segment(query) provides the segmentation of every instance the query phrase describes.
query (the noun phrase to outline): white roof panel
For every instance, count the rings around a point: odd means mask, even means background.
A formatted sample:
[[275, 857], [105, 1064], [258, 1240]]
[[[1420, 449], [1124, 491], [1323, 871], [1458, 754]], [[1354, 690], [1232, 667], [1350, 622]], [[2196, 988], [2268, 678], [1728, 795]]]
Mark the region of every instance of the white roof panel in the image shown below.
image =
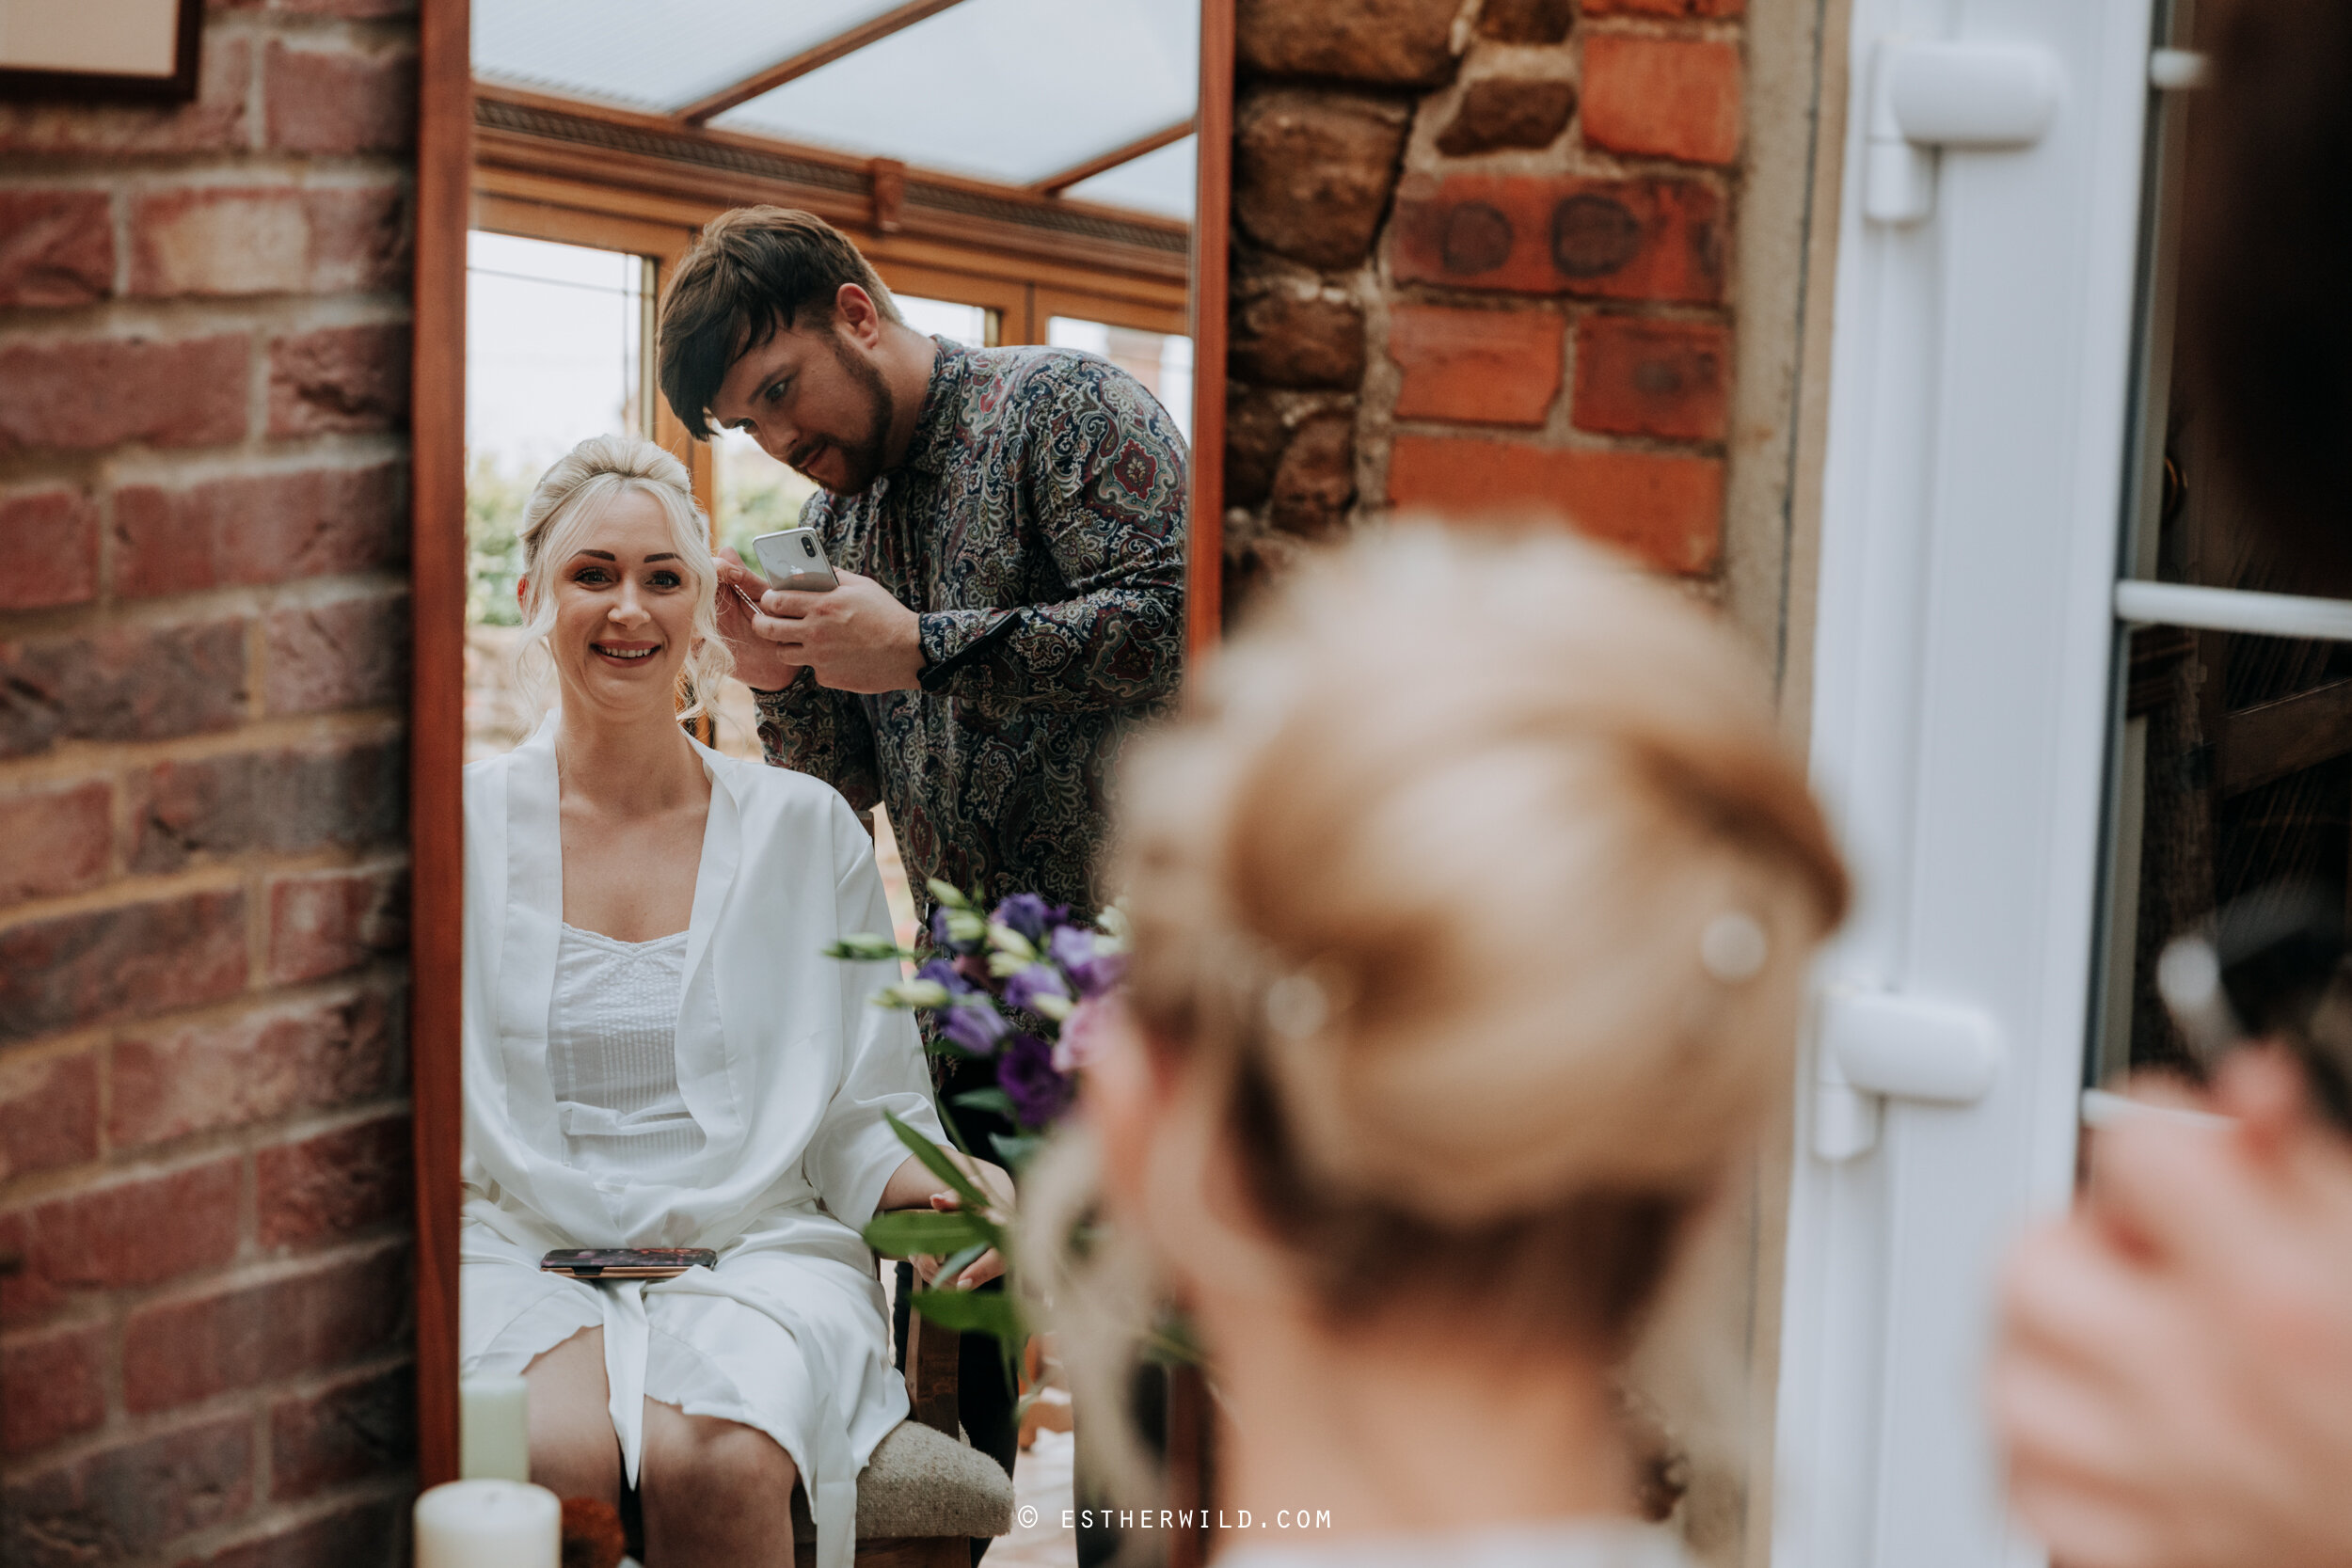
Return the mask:
[[665, 113], [678, 109], [896, 8], [894, 0], [477, 0], [472, 8], [473, 66], [478, 74], [519, 86]]
[[1198, 0], [965, 0], [950, 8], [721, 116], [715, 124], [1023, 185], [1187, 119], [1195, 110], [1198, 77]]
[[1072, 198], [1133, 209], [1190, 221], [1196, 206], [1197, 136], [1187, 135], [1178, 142], [1119, 166], [1068, 188], [1065, 194]]
[[[1010, 184], [1030, 184], [1190, 118], [1197, 101], [1199, 0], [962, 0], [946, 9], [718, 117], [715, 125]], [[663, 114], [675, 111], [898, 8], [891, 0], [473, 0], [473, 66], [485, 79]], [[1075, 186], [1073, 196], [1188, 219], [1192, 208], [1190, 139]]]

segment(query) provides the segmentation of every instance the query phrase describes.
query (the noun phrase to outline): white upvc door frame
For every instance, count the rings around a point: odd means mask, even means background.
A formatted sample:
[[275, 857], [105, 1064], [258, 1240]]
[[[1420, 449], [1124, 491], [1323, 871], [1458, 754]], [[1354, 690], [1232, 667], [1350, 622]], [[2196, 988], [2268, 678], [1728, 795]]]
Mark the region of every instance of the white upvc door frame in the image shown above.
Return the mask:
[[[2029, 1216], [2065, 1204], [2071, 1186], [2094, 963], [2139, 238], [2152, 0], [1855, 0], [1823, 512], [1811, 766], [1859, 877], [1857, 915], [1821, 964], [1825, 1010], [1854, 990], [1978, 1022], [1998, 1060], [1980, 1097], [1926, 1101], [1860, 1095], [1809, 1041], [1800, 1084], [1778, 1397], [1773, 1560], [1778, 1568], [1991, 1568], [2042, 1560], [2008, 1520], [1983, 1409], [1982, 1376], [2001, 1254]], [[2046, 131], [2028, 148], [1936, 152], [1926, 217], [1898, 226], [1865, 216], [1877, 45], [1897, 38], [2034, 47], [2058, 67], [2062, 86]]]

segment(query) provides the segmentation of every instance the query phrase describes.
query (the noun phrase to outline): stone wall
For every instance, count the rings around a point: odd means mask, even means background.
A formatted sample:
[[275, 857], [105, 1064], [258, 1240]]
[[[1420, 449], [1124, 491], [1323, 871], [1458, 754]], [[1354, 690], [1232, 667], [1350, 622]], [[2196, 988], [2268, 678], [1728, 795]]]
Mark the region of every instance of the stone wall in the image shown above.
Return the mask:
[[0, 103], [0, 1243], [25, 1263], [0, 1290], [0, 1561], [42, 1564], [405, 1562], [405, 1499], [412, 1476], [410, 1221], [404, 1007], [406, 423], [415, 77], [410, 0], [212, 0], [198, 100], [179, 108]]
[[1227, 535], [1229, 593], [1240, 596], [1299, 546], [1395, 508], [1560, 514], [1665, 571], [1713, 579], [1723, 567], [1726, 436], [1733, 384], [1732, 276], [1743, 117], [1742, 0], [1239, 0]]

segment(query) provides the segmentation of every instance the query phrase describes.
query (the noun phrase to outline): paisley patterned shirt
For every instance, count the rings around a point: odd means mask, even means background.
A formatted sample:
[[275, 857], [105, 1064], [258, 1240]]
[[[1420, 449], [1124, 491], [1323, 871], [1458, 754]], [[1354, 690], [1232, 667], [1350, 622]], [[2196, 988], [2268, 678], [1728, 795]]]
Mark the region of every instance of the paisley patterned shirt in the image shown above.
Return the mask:
[[921, 909], [930, 876], [996, 899], [1025, 890], [1091, 911], [1100, 904], [1095, 864], [1106, 832], [1106, 784], [1122, 735], [1168, 710], [1179, 685], [1184, 647], [1187, 457], [1174, 423], [1136, 379], [1104, 361], [1062, 349], [972, 349], [943, 341], [907, 458], [858, 496], [815, 495], [801, 522], [818, 531], [833, 563], [873, 578], [920, 616], [923, 689], [861, 696], [821, 689], [807, 672], [787, 690], [757, 695], [767, 759], [828, 780], [863, 814], [884, 801]]

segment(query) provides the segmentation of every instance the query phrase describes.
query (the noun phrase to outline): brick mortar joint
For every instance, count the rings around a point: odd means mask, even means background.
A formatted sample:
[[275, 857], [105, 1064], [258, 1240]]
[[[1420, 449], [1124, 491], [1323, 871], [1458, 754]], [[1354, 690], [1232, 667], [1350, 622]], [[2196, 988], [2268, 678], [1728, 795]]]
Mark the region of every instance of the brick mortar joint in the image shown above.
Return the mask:
[[[405, 958], [388, 958], [345, 972], [131, 1021], [91, 1026], [35, 1037], [0, 1047], [0, 1067], [12, 1071], [87, 1056], [108, 1069], [118, 1049], [192, 1029], [232, 1027], [241, 1021], [263, 1013], [299, 1014], [310, 1009], [375, 1002], [392, 1009], [406, 997], [408, 974]], [[8, 1211], [86, 1187], [92, 1180], [158, 1159], [191, 1159], [204, 1152], [192, 1140], [221, 1133], [220, 1145], [211, 1152], [235, 1151], [234, 1135], [305, 1115], [410, 1104], [405, 1090], [350, 1101], [346, 1106], [297, 1109], [175, 1139], [123, 1148], [105, 1147], [97, 1160], [0, 1180], [0, 1209]], [[110, 1105], [101, 1103], [102, 1130]]]
[[257, 722], [168, 737], [137, 740], [61, 742], [44, 752], [0, 762], [0, 789], [15, 782], [125, 772], [172, 762], [202, 760], [251, 751], [320, 748], [342, 742], [364, 743], [397, 740], [408, 732], [405, 705], [304, 715], [277, 715]]
[[317, 1497], [293, 1500], [269, 1497], [257, 1490], [253, 1505], [246, 1514], [175, 1539], [165, 1561], [186, 1561], [190, 1553], [200, 1555], [274, 1541], [358, 1505], [380, 1501], [404, 1502], [415, 1495], [414, 1474], [405, 1473], [400, 1477], [354, 1482], [326, 1491]]
[[[1472, 439], [1535, 451], [1595, 453], [1616, 453], [1721, 460], [1725, 456], [1726, 443], [1722, 439], [1702, 440], [1592, 431], [1581, 427], [1519, 426], [1415, 418], [1391, 420], [1391, 436]], [[1564, 376], [1564, 391], [1572, 383]]]
[[[264, 149], [259, 151], [94, 154], [16, 154], [0, 164], [0, 192], [54, 192], [136, 197], [193, 190], [237, 189], [339, 192], [384, 189], [412, 192], [415, 185], [415, 162], [380, 154], [300, 154]], [[118, 245], [126, 256], [131, 237], [127, 230], [117, 234]], [[128, 278], [117, 278], [117, 294], [128, 294]], [[34, 311], [47, 308], [13, 307]]]
[[[270, 340], [358, 327], [407, 325], [414, 320], [413, 303], [405, 291], [393, 289], [379, 292], [178, 296], [117, 299], [51, 311], [19, 309], [0, 311], [0, 352], [22, 348], [76, 348], [96, 341], [180, 345], [211, 338], [258, 336], [264, 377]], [[252, 428], [266, 432], [266, 420]]]
[[303, 1251], [284, 1255], [242, 1251], [229, 1262], [214, 1268], [197, 1270], [150, 1287], [119, 1289], [111, 1292], [129, 1313], [192, 1305], [240, 1292], [364, 1268], [401, 1253], [413, 1252], [416, 1242], [412, 1218], [401, 1214]]
[[[250, 899], [268, 890], [265, 882], [249, 886], [250, 879], [295, 876], [341, 869], [346, 864], [374, 864], [394, 840], [370, 844], [319, 847], [293, 851], [248, 850], [197, 861], [167, 873], [133, 873], [81, 892], [23, 901], [0, 908], [0, 934], [56, 920], [112, 912], [208, 894], [246, 894]], [[265, 985], [223, 1000], [250, 999], [276, 990]], [[178, 1008], [149, 1017], [175, 1016]]]
[[[189, 1431], [225, 1424], [241, 1415], [255, 1415], [263, 1426], [256, 1454], [266, 1452], [271, 1401], [286, 1397], [285, 1387], [300, 1379], [267, 1380], [164, 1410], [134, 1414], [120, 1402], [119, 1386], [110, 1388], [106, 1417], [102, 1425], [8, 1461], [11, 1473], [53, 1471], [102, 1454]], [[306, 1517], [312, 1513], [331, 1513], [357, 1497], [412, 1494], [414, 1482], [401, 1474], [383, 1479], [371, 1478], [325, 1490], [316, 1499], [275, 1499], [257, 1488], [253, 1513], [282, 1512]], [[251, 1513], [174, 1541], [181, 1550], [224, 1528], [232, 1536], [250, 1528]], [[407, 1354], [366, 1358], [375, 1374], [415, 1362], [413, 1348]], [[106, 1371], [118, 1385], [122, 1368], [119, 1346], [107, 1359]], [[177, 1550], [166, 1554], [166, 1562], [185, 1560]]]
[[1667, 41], [1741, 42], [1747, 31], [1743, 18], [1677, 18], [1626, 15], [1581, 18], [1563, 46], [1579, 46], [1582, 40], [1597, 38], [1633, 38]]

